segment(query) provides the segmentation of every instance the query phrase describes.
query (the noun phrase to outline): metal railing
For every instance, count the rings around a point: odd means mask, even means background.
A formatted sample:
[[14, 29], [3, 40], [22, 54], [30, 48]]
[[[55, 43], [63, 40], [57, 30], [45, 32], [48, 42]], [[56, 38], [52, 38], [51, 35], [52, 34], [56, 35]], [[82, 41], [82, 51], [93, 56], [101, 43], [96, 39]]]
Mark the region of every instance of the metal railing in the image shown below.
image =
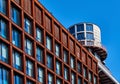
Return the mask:
[[98, 66], [101, 70], [102, 71], [104, 72], [106, 76], [107, 76], [116, 84], [120, 84], [113, 76], [108, 68], [96, 57], [98, 60]]

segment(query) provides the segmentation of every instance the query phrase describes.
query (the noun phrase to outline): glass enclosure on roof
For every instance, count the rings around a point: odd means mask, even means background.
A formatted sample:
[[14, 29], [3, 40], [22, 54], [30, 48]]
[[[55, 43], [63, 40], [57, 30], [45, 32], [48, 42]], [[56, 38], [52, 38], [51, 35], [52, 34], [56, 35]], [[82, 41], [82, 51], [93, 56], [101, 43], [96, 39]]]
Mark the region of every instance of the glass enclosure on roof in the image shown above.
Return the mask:
[[84, 24], [80, 24], [78, 25], [77, 26], [77, 32], [84, 31]]
[[93, 31], [93, 25], [91, 24], [86, 24], [86, 31]]
[[75, 27], [74, 26], [70, 28], [69, 31], [72, 35], [73, 34], [75, 33]]

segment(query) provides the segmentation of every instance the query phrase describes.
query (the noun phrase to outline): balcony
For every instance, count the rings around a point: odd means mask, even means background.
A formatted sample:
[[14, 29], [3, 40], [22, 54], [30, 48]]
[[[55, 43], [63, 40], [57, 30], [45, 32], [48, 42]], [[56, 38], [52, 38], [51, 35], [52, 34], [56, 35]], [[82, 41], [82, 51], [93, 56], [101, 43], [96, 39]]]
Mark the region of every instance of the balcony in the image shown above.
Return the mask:
[[99, 60], [100, 59], [96, 57], [98, 60], [98, 66], [99, 72], [100, 84], [120, 84], [112, 75], [108, 68]]
[[[95, 54], [96, 52], [98, 56], [99, 54], [101, 61], [104, 61], [105, 60], [107, 56], [107, 52], [106, 48], [101, 45], [101, 43], [96, 43], [93, 41], [85, 41], [87, 42], [83, 41], [79, 41], [81, 42], [79, 43], [84, 42], [84, 44], [82, 44], [83, 46], [89, 49], [91, 49], [91, 52], [92, 50]], [[91, 42], [92, 42], [92, 43], [91, 44]]]

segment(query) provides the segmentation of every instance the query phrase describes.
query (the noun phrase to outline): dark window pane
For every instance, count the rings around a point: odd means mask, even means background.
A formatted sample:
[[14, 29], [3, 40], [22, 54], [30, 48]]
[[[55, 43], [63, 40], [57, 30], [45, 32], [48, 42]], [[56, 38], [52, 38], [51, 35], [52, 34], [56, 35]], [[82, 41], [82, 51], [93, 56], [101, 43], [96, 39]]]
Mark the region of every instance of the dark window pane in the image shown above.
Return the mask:
[[48, 84], [54, 84], [53, 81], [54, 83], [53, 79], [53, 75], [49, 73], [48, 74]]
[[19, 10], [14, 7], [12, 7], [11, 10], [11, 18], [13, 22], [20, 26], [20, 14]]
[[57, 78], [56, 80], [56, 84], [62, 84], [61, 80]]
[[82, 80], [79, 76], [78, 79], [78, 84], [82, 84]]
[[92, 82], [92, 72], [89, 72], [88, 76], [89, 78], [89, 82]]
[[77, 69], [80, 74], [82, 73], [82, 67], [80, 62], [78, 62], [77, 65]]
[[63, 52], [64, 60], [65, 63], [68, 63], [68, 53], [65, 49]]
[[40, 67], [38, 67], [38, 81], [42, 83], [44, 83], [44, 70]]
[[27, 84], [34, 84], [31, 80], [27, 80]]
[[2, 66], [0, 66], [0, 84], [10, 84], [9, 81], [10, 78], [8, 70]]
[[97, 78], [98, 77], [94, 76], [94, 84], [97, 84]]
[[86, 31], [93, 31], [93, 25], [91, 24], [86, 24]]
[[70, 28], [69, 31], [72, 35], [73, 34], [75, 33], [75, 27], [74, 26]]
[[84, 83], [84, 84], [88, 84], [85, 80]]
[[78, 33], [77, 35], [77, 39], [80, 40], [84, 40], [85, 38], [84, 33]]
[[85, 66], [83, 69], [83, 75], [86, 79], [87, 77], [87, 68]]
[[84, 31], [84, 24], [79, 24], [81, 25], [77, 25], [77, 32]]
[[47, 67], [51, 69], [53, 69], [53, 60], [52, 56], [48, 55], [47, 56]]
[[70, 84], [76, 84], [75, 81], [76, 81], [75, 78], [76, 80], [75, 75], [74, 73], [71, 73], [71, 79], [72, 83]]
[[[0, 20], [0, 36], [1, 36], [6, 39], [7, 37], [8, 32], [7, 31], [7, 25], [5, 21], [1, 19]], [[0, 1], [1, 1], [2, 0], [0, 0]]]
[[73, 56], [71, 56], [70, 60], [71, 68], [75, 68], [75, 60]]
[[86, 38], [90, 40], [93, 40], [94, 38], [93, 33], [91, 33], [87, 32], [86, 34]]
[[24, 21], [24, 28], [27, 33], [32, 34], [32, 22], [27, 18], [25, 18]]
[[55, 52], [56, 56], [60, 57], [60, 45], [56, 43], [55, 46]]
[[31, 40], [30, 40], [26, 38], [25, 41], [25, 52], [30, 55], [32, 55], [32, 44]]
[[16, 69], [21, 70], [22, 70], [22, 58], [20, 54], [18, 52], [14, 51], [13, 52], [13, 65]]
[[56, 61], [56, 73], [60, 75], [61, 75], [61, 63], [58, 61]]
[[7, 9], [6, 4], [7, 6], [7, 0], [0, 0], [0, 12], [6, 15]]
[[19, 76], [21, 75], [15, 74], [14, 77], [14, 84], [23, 84], [23, 77]]
[[37, 47], [36, 53], [37, 59], [39, 62], [43, 63], [43, 50], [41, 48]]
[[0, 60], [2, 60], [4, 62], [8, 63], [8, 48], [5, 44], [1, 43], [0, 44]]
[[50, 50], [52, 50], [52, 41], [50, 37], [48, 35], [46, 38], [46, 47]]
[[42, 35], [42, 30], [37, 27], [36, 30], [36, 40], [42, 43], [43, 38]]
[[26, 62], [26, 74], [32, 77], [34, 76], [34, 72], [33, 74], [34, 71], [33, 69], [34, 67], [32, 61], [28, 60]]
[[21, 37], [20, 32], [15, 29], [13, 29], [12, 32], [12, 43], [16, 46], [20, 48], [21, 48]]
[[81, 41], [79, 42], [83, 45], [85, 45], [85, 41]]
[[90, 46], [95, 44], [92, 42], [94, 41], [87, 41], [87, 45], [91, 45]]
[[64, 67], [64, 77], [67, 81], [69, 76], [68, 74], [69, 72], [68, 73], [68, 68], [66, 67]]

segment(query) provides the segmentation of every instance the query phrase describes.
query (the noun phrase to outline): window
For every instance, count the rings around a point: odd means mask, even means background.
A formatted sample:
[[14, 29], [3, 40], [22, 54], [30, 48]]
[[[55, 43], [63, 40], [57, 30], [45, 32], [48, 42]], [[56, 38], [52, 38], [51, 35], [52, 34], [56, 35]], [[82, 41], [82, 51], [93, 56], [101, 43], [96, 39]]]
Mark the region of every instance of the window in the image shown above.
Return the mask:
[[87, 32], [86, 34], [86, 38], [90, 40], [93, 40], [94, 38], [93, 33], [91, 33]]
[[87, 77], [87, 68], [85, 66], [83, 69], [83, 74], [86, 79]]
[[52, 74], [48, 73], [48, 84], [55, 84], [53, 82], [53, 78]]
[[70, 62], [71, 64], [71, 68], [75, 68], [75, 61], [74, 57], [71, 56]]
[[20, 48], [21, 46], [21, 37], [20, 32], [15, 29], [13, 29], [12, 32], [12, 43], [16, 46]]
[[38, 67], [38, 81], [42, 83], [44, 83], [44, 70], [42, 68]]
[[27, 84], [34, 84], [31, 80], [27, 80]]
[[16, 69], [21, 70], [22, 70], [22, 58], [20, 54], [18, 52], [14, 51], [13, 52], [13, 65]]
[[75, 27], [74, 26], [70, 28], [69, 31], [72, 35], [73, 34], [75, 33]]
[[48, 35], [46, 38], [46, 47], [50, 50], [52, 50], [52, 41], [50, 37]]
[[69, 75], [68, 74], [68, 68], [66, 67], [64, 67], [64, 79], [68, 80]]
[[97, 78], [98, 77], [94, 76], [94, 83], [92, 84], [97, 84]]
[[55, 46], [55, 52], [56, 56], [60, 56], [60, 45], [56, 43]]
[[53, 58], [49, 55], [47, 55], [47, 66], [48, 68], [53, 69]]
[[89, 82], [92, 82], [92, 72], [89, 72], [88, 77], [89, 75]]
[[[6, 39], [7, 37], [8, 32], [7, 31], [7, 25], [5, 21], [1, 19], [0, 20], [0, 36], [1, 36]], [[0, 0], [0, 2], [2, 1], [4, 0]]]
[[76, 84], [75, 81], [75, 74], [73, 73], [71, 73], [71, 80], [72, 84]]
[[61, 80], [57, 78], [56, 80], [56, 84], [62, 84]]
[[9, 74], [8, 70], [2, 66], [0, 66], [0, 84], [10, 84], [9, 81], [10, 78], [8, 77], [10, 77]]
[[91, 24], [86, 24], [86, 31], [93, 31], [93, 25]]
[[19, 76], [21, 75], [15, 74], [14, 77], [14, 84], [23, 84], [23, 79], [22, 78], [24, 77]]
[[18, 9], [15, 8], [17, 7], [12, 7], [11, 10], [11, 18], [13, 22], [20, 26], [20, 13]]
[[83, 45], [85, 45], [85, 41], [81, 41], [79, 42]]
[[36, 52], [37, 60], [42, 63], [43, 63], [43, 49], [42, 49], [39, 47], [38, 46]]
[[7, 0], [0, 0], [0, 12], [6, 15], [7, 9], [6, 4], [7, 6]]
[[67, 63], [68, 63], [68, 53], [65, 49], [63, 52], [64, 58], [64, 62]]
[[77, 64], [77, 69], [80, 74], [81, 74], [82, 71], [81, 64], [79, 61]]
[[81, 25], [77, 25], [77, 32], [84, 31], [84, 24], [79, 24]]
[[85, 80], [84, 83], [84, 84], [88, 84]]
[[94, 41], [87, 41], [87, 45], [91, 45], [90, 46], [95, 44], [92, 42]]
[[8, 48], [5, 44], [1, 43], [0, 44], [0, 60], [2, 60], [4, 62], [8, 63]]
[[25, 18], [24, 21], [24, 28], [27, 33], [32, 34], [32, 25], [31, 21], [27, 18]]
[[42, 38], [43, 40], [42, 34], [42, 30], [41, 29], [37, 27], [36, 30], [36, 40], [42, 43]]
[[26, 63], [26, 74], [32, 77], [34, 76], [33, 70], [34, 72], [33, 67], [34, 69], [33, 63], [29, 60], [27, 60]]
[[60, 75], [61, 73], [61, 66], [60, 62], [56, 61], [56, 73]]
[[84, 40], [85, 38], [84, 33], [78, 33], [77, 35], [77, 39], [80, 40]]
[[82, 80], [79, 76], [78, 79], [78, 84], [82, 84]]
[[26, 37], [25, 42], [25, 52], [30, 55], [32, 55], [32, 42], [28, 39]]

